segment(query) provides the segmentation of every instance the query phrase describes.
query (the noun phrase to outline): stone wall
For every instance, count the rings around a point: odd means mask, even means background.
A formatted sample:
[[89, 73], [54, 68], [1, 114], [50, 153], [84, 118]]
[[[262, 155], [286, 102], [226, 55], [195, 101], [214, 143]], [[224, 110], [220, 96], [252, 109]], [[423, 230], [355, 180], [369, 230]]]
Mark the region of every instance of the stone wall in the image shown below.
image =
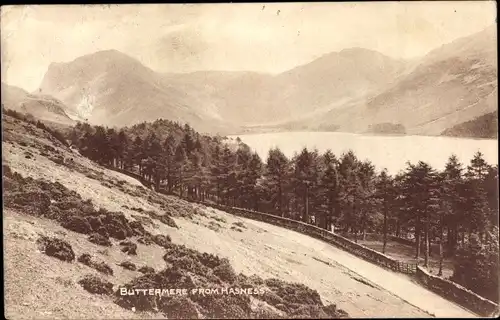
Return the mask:
[[354, 242], [344, 237], [313, 225], [298, 221], [260, 212], [238, 208], [208, 203], [198, 203], [211, 207], [239, 216], [272, 224], [302, 233], [324, 241], [335, 246], [339, 247], [348, 252], [380, 266], [399, 272], [407, 273], [415, 275], [421, 284], [436, 293], [484, 317], [492, 316], [498, 313], [498, 305], [453, 282], [430, 274], [424, 269], [413, 264], [403, 263], [381, 253]]
[[[414, 274], [421, 284], [440, 295], [482, 316], [487, 317], [498, 316], [499, 312], [499, 305], [476, 294], [460, 285], [453, 282], [430, 274], [424, 269], [413, 264], [403, 263], [381, 253], [356, 243], [344, 237], [313, 225], [307, 224], [303, 222], [255, 211], [203, 202], [193, 201], [200, 204], [211, 207], [236, 215], [251, 219], [265, 222], [292, 230], [311, 236], [343, 249], [348, 252], [380, 266], [399, 272]], [[135, 178], [144, 183], [149, 184], [141, 177], [133, 173], [115, 168], [108, 168], [120, 172]], [[394, 241], [402, 240], [414, 242], [406, 239], [398, 238], [396, 239], [390, 239]]]
[[201, 204], [208, 206], [242, 217], [265, 222], [299, 232], [321, 240], [333, 245], [339, 247], [348, 252], [380, 266], [396, 271], [406, 273], [413, 273], [417, 270], [414, 265], [401, 262], [372, 249], [356, 243], [339, 235], [313, 225], [307, 224], [303, 222], [295, 220], [255, 211], [215, 204], [198, 202]]
[[416, 276], [420, 283], [432, 291], [476, 313], [481, 316], [486, 317], [498, 316], [499, 305], [487, 299], [482, 297], [460, 285], [456, 283], [433, 275], [429, 273], [424, 269], [419, 266], [417, 266]]
[[[387, 240], [390, 241], [397, 242], [405, 245], [414, 246], [415, 243], [414, 240], [400, 237], [393, 235], [388, 234], [387, 236]], [[376, 241], [383, 242], [383, 236], [382, 234], [372, 233], [366, 233], [365, 238], [364, 240], [369, 241]], [[342, 236], [343, 236], [350, 239], [354, 239], [355, 235], [353, 234], [343, 234], [342, 232]], [[358, 235], [358, 240], [362, 240], [362, 235]]]

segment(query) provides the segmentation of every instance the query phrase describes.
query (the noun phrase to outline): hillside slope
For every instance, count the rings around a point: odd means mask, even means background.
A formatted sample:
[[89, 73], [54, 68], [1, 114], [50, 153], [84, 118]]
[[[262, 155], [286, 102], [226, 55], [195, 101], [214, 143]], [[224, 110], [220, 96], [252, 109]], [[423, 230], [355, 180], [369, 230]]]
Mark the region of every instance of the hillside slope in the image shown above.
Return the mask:
[[20, 88], [2, 83], [2, 104], [5, 108], [14, 110], [20, 112], [30, 114], [39, 119], [65, 125], [71, 125], [76, 122], [66, 114], [67, 107], [59, 100], [47, 95], [34, 94], [30, 94], [22, 89]]
[[456, 125], [442, 132], [442, 135], [446, 136], [463, 137], [485, 138], [492, 139], [498, 139], [498, 111], [495, 111], [476, 118], [472, 120]]
[[356, 48], [328, 54], [311, 62], [277, 75], [248, 72], [203, 71], [184, 74], [160, 74], [146, 67], [136, 60], [116, 50], [102, 51], [80, 57], [68, 63], [54, 63], [50, 65], [40, 87], [41, 92], [52, 95], [67, 104], [73, 113], [96, 124], [127, 125], [161, 118], [188, 123], [201, 131], [216, 132], [222, 128], [234, 132], [239, 125], [270, 122], [302, 116], [333, 103], [339, 103], [377, 91], [389, 84], [402, 72], [404, 64], [374, 51]]
[[[257, 277], [275, 277], [285, 281], [299, 282], [317, 290], [325, 304], [334, 303], [353, 317], [427, 317], [429, 312], [441, 316], [472, 316], [468, 312], [413, 283], [410, 279], [384, 270], [319, 241], [288, 230], [241, 218], [189, 203], [174, 197], [160, 195], [142, 187], [138, 181], [99, 166], [65, 147], [45, 132], [28, 123], [6, 116], [4, 120], [3, 164], [22, 176], [9, 175], [4, 187], [7, 192], [4, 230], [5, 258], [6, 315], [11, 318], [79, 317], [122, 318], [157, 318], [159, 314], [151, 310], [146, 312], [118, 307], [109, 296], [95, 296], [84, 290], [77, 282], [88, 273], [98, 275], [114, 284], [113, 288], [138, 278], [142, 273], [116, 265], [125, 261], [157, 270], [168, 267], [172, 260], [165, 261], [161, 258], [167, 249], [167, 258], [181, 259], [181, 255], [194, 254], [176, 244], [183, 244], [188, 248], [205, 251], [227, 258], [241, 280], [256, 273]], [[137, 255], [131, 255], [117, 248], [119, 240], [111, 239], [112, 247], [104, 247], [87, 241], [81, 232], [74, 232], [59, 225], [50, 217], [58, 212], [54, 206], [64, 208], [62, 219], [83, 210], [89, 204], [84, 200], [90, 200], [94, 209], [102, 208], [101, 214], [108, 215], [110, 211], [123, 213], [125, 219], [141, 221], [147, 232], [171, 236], [173, 244], [165, 244], [165, 248], [140, 242], [138, 237], [129, 238], [137, 244]], [[54, 236], [69, 242], [77, 255], [88, 252], [93, 259], [103, 261], [115, 272], [111, 275], [104, 275], [81, 263], [67, 263], [40, 253], [37, 249], [37, 239], [41, 236]], [[288, 295], [267, 300], [251, 299], [251, 312], [266, 312], [267, 317], [285, 312], [277, 309], [280, 299], [286, 305], [292, 307], [288, 300], [293, 298]], [[35, 215], [36, 209], [45, 202], [25, 201], [26, 195], [13, 197], [13, 192], [28, 192], [42, 199], [48, 191], [52, 198], [47, 204], [52, 209], [40, 211], [45, 217]], [[284, 316], [299, 315], [317, 318], [321, 308], [302, 305], [299, 313], [286, 312]], [[286, 283], [265, 280], [266, 286], [287, 286]], [[37, 179], [44, 179], [46, 187], [35, 189]], [[293, 293], [310, 292], [300, 287], [290, 287]], [[297, 299], [303, 303], [314, 295], [310, 293]], [[24, 187], [15, 191], [16, 180], [23, 181]], [[214, 304], [209, 304], [199, 308], [203, 313]], [[65, 197], [71, 197], [71, 201], [60, 201]], [[174, 265], [182, 266], [180, 259]], [[193, 280], [202, 280], [198, 274]]]
[[198, 108], [199, 104], [191, 98], [190, 94], [173, 86], [165, 80], [164, 76], [146, 67], [136, 60], [116, 50], [107, 50], [80, 57], [68, 63], [52, 63], [44, 77], [40, 86], [40, 91], [58, 98], [67, 104], [70, 112], [95, 124], [118, 126], [135, 124], [145, 121], [151, 121], [162, 118], [189, 124], [201, 131], [216, 132], [220, 131], [222, 127], [230, 129], [229, 123], [223, 126], [220, 120]]
[[1, 85], [1, 94], [2, 104], [7, 108], [9, 108], [13, 109], [17, 108], [20, 103], [28, 96], [28, 92], [18, 87], [14, 86], [8, 85], [2, 82]]
[[484, 114], [492, 112], [498, 108], [497, 68], [496, 51], [496, 27], [494, 26], [475, 34], [452, 42], [434, 50], [424, 57], [417, 67], [393, 86], [370, 99], [347, 106], [340, 110], [333, 110], [326, 115], [322, 115], [322, 121], [329, 121], [340, 126], [340, 131], [357, 132], [363, 132], [372, 124], [390, 122], [404, 126], [408, 134], [438, 135], [444, 130], [465, 121], [471, 120]]

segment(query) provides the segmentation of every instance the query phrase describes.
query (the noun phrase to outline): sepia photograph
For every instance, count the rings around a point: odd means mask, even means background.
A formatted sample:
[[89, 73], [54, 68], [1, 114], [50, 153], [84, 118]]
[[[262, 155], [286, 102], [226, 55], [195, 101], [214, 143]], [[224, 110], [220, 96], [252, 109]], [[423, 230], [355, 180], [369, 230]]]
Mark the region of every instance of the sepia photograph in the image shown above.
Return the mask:
[[497, 8], [495, 1], [353, 1], [343, 2], [199, 3], [56, 5], [4, 5], [0, 8], [4, 314], [6, 319], [332, 319], [359, 318], [495, 318], [500, 316], [498, 133]]

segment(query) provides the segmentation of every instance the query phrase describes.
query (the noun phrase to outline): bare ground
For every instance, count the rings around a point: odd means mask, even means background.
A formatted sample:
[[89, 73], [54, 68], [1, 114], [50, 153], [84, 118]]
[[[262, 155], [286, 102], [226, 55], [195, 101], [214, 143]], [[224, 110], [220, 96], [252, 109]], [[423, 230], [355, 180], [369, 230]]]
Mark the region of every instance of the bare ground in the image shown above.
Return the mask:
[[[205, 215], [198, 215], [192, 218], [174, 218], [180, 229], [172, 228], [160, 223], [156, 227], [155, 233], [169, 234], [174, 242], [199, 250], [229, 258], [236, 271], [249, 275], [256, 274], [262, 277], [276, 277], [286, 281], [300, 282], [319, 292], [324, 303], [334, 303], [354, 317], [428, 317], [432, 314], [439, 317], [471, 317], [471, 313], [412, 282], [410, 278], [385, 270], [320, 241], [292, 231], [263, 223], [232, 216], [223, 212], [202, 208]], [[138, 245], [138, 256], [132, 257], [114, 249], [106, 249], [91, 243], [77, 234], [62, 228], [51, 221], [24, 215], [7, 209], [4, 213], [5, 279], [5, 315], [9, 318], [118, 318], [122, 319], [151, 318], [152, 314], [138, 314], [115, 305], [111, 300], [92, 295], [82, 289], [75, 281], [85, 274], [98, 272], [84, 265], [66, 263], [39, 253], [35, 244], [38, 235], [57, 235], [71, 243], [77, 254], [90, 253], [111, 266], [115, 272], [113, 276], [102, 276], [118, 286], [137, 276], [138, 272], [123, 269], [115, 264], [128, 259], [138, 266], [148, 265], [156, 269], [164, 265], [161, 248]], [[141, 214], [129, 208], [139, 208], [161, 212], [163, 208], [146, 198], [149, 190], [135, 193], [140, 182], [99, 166], [80, 156], [62, 148], [55, 148], [63, 157], [73, 158], [74, 162], [71, 167], [56, 163], [41, 152], [43, 145], [53, 145], [47, 140], [33, 137], [22, 132], [12, 130], [12, 123], [3, 122], [7, 134], [2, 144], [3, 162], [25, 177], [44, 178], [53, 182], [57, 181], [80, 194], [85, 199], [91, 199], [95, 205], [114, 211], [121, 211], [128, 217]], [[192, 205], [171, 197], [164, 198], [183, 207]], [[122, 188], [115, 187], [119, 180]], [[27, 159], [26, 151], [32, 155]], [[241, 222], [237, 228], [235, 222]]]

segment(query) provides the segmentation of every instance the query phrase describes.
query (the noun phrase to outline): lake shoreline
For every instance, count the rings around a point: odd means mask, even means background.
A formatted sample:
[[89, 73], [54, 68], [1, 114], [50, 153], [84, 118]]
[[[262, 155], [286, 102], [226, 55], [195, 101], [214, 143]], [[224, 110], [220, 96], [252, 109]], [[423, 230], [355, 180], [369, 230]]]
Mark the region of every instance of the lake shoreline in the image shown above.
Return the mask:
[[292, 131], [274, 131], [256, 132], [252, 132], [237, 134], [228, 134], [227, 137], [236, 139], [239, 136], [245, 135], [246, 136], [252, 135], [273, 134], [278, 134], [301, 133], [337, 133], [367, 136], [394, 137], [392, 136], [403, 137], [428, 137], [439, 138], [460, 139], [477, 140], [498, 141], [498, 138], [490, 138], [468, 137], [451, 136], [443, 135], [434, 135], [412, 134], [388, 133], [370, 133], [366, 132], [362, 133], [349, 132], [345, 131], [317, 131], [297, 130]]
[[466, 168], [470, 160], [477, 151], [483, 152], [488, 163], [495, 165], [498, 163], [498, 147], [497, 140], [491, 139], [462, 138], [443, 136], [400, 135], [396, 134], [387, 135], [339, 132], [291, 131], [290, 132], [256, 133], [241, 135], [229, 135], [228, 138], [234, 140], [238, 137], [260, 156], [263, 160], [267, 159], [268, 150], [277, 146], [288, 157], [293, 157], [294, 154], [299, 152], [305, 147], [311, 150], [317, 149], [320, 153], [330, 149], [337, 157], [351, 149], [359, 159], [368, 160], [375, 165], [376, 171], [386, 167], [390, 173], [394, 174], [406, 168], [407, 162], [414, 163], [421, 161], [427, 162], [436, 169], [442, 169], [450, 155], [455, 154]]

